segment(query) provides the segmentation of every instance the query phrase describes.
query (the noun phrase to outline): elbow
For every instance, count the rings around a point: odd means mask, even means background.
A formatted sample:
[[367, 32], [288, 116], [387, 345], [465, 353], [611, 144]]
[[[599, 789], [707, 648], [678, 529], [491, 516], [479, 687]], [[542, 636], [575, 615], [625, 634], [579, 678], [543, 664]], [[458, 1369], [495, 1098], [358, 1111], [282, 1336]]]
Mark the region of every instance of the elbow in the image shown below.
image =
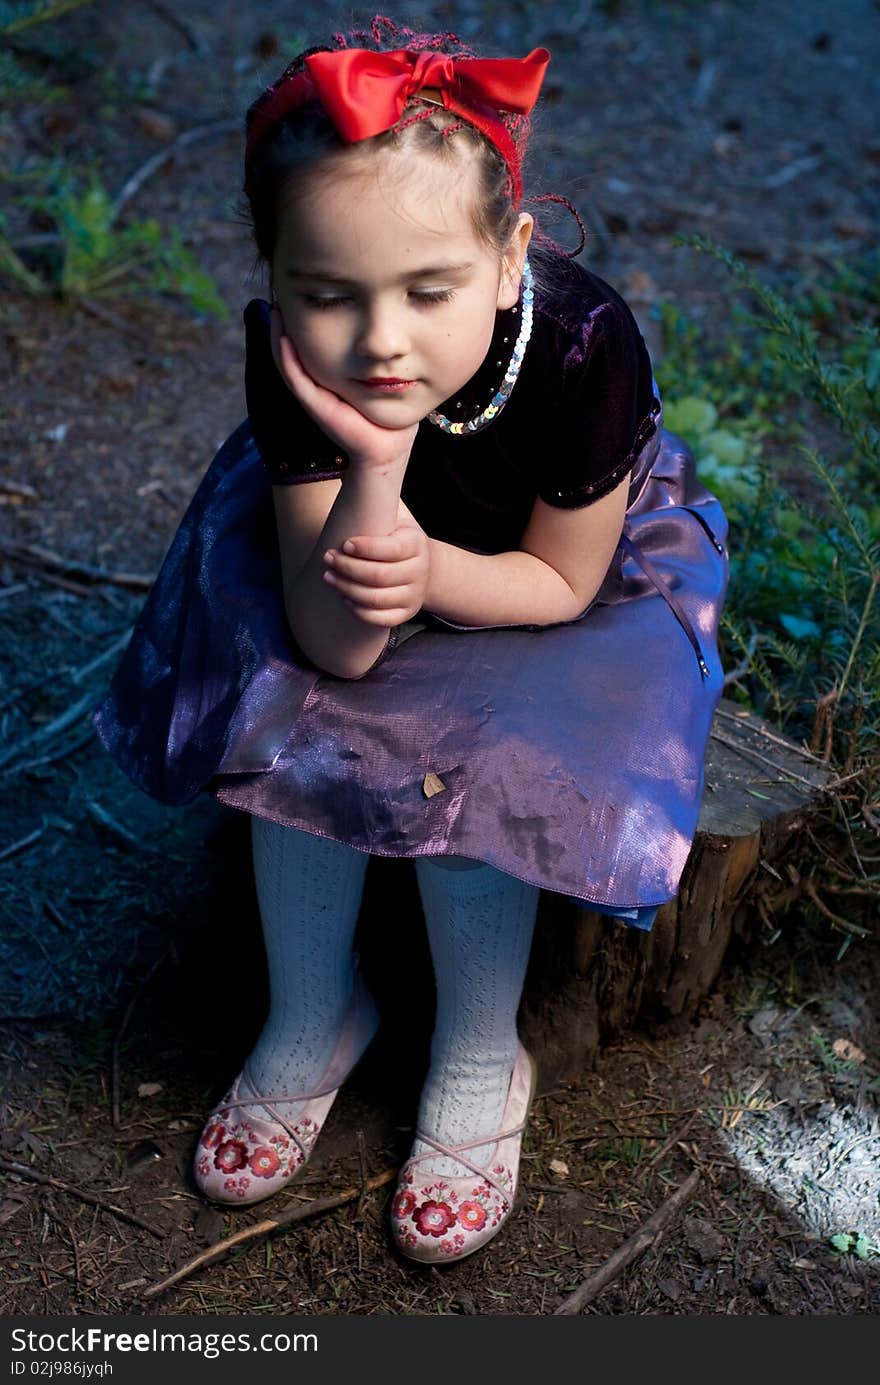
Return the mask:
[[374, 644], [358, 658], [358, 651], [350, 647], [344, 638], [332, 638], [321, 642], [320, 648], [307, 635], [307, 645], [303, 641], [289, 610], [287, 616], [287, 626], [298, 657], [301, 661], [321, 674], [345, 681], [359, 681], [383, 660], [391, 644], [391, 632], [385, 629], [382, 647], [377, 651]]

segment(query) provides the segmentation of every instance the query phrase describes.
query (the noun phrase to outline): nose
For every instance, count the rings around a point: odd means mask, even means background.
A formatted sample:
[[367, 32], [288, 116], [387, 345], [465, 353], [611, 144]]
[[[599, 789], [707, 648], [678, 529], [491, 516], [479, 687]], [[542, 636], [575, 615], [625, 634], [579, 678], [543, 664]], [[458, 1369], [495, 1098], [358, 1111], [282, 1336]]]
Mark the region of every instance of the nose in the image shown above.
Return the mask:
[[357, 342], [358, 353], [365, 359], [375, 362], [390, 362], [404, 356], [408, 349], [408, 340], [400, 314], [392, 304], [375, 302], [364, 307]]

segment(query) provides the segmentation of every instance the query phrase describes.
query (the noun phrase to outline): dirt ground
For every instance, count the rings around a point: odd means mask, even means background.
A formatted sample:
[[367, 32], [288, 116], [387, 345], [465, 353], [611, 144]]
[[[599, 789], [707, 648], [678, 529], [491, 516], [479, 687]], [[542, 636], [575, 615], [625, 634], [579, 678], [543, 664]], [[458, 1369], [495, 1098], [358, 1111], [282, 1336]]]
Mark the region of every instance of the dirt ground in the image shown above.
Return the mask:
[[[406, 1158], [428, 1039], [386, 1027], [337, 1102], [305, 1176], [266, 1209], [225, 1214], [197, 1197], [189, 1169], [200, 1122], [257, 1035], [266, 989], [252, 950], [258, 927], [243, 819], [209, 800], [171, 811], [136, 793], [96, 744], [88, 721], [181, 515], [216, 446], [243, 418], [241, 307], [261, 292], [245, 230], [235, 220], [242, 140], [234, 130], [187, 146], [142, 185], [128, 211], [176, 225], [217, 282], [232, 315], [219, 324], [170, 301], [72, 306], [7, 292], [0, 313], [0, 369], [12, 382], [0, 417], [4, 471], [0, 502], [0, 637], [7, 657], [0, 682], [0, 1043], [4, 1072], [0, 1127], [0, 1308], [7, 1313], [551, 1314], [697, 1168], [698, 1190], [663, 1235], [584, 1310], [593, 1314], [864, 1315], [880, 1308], [878, 946], [858, 941], [838, 960], [841, 937], [789, 915], [774, 942], [730, 958], [716, 992], [693, 1023], [642, 1029], [613, 1043], [578, 1083], [539, 1093], [526, 1138], [519, 1211], [485, 1253], [438, 1271], [398, 1258], [386, 1230], [388, 1185], [301, 1223], [148, 1299], [148, 1288], [211, 1243], [263, 1215], [358, 1185]], [[726, 320], [731, 284], [711, 259], [669, 245], [676, 231], [704, 231], [781, 283], [867, 247], [875, 234], [880, 146], [871, 118], [874, 78], [867, 56], [877, 8], [866, 0], [835, 11], [823, 3], [481, 4], [437, 4], [431, 20], [497, 52], [551, 48], [545, 119], [535, 128], [532, 191], [569, 195], [593, 230], [583, 258], [628, 297], [657, 359], [664, 350], [652, 304], [668, 296], [705, 321]], [[59, 152], [97, 166], [112, 192], [172, 137], [215, 119], [235, 119], [279, 66], [278, 43], [297, 49], [326, 32], [323, 6], [282, 4], [180, 3], [174, 11], [190, 34], [139, 2], [91, 7], [55, 25], [68, 96], [54, 105], [5, 112], [0, 139], [12, 167]], [[102, 1198], [146, 1225], [91, 1205], [70, 1189]], [[336, 11], [335, 28], [369, 20], [370, 10]], [[66, 1191], [13, 1172], [15, 1163], [68, 1185]], [[573, 245], [574, 223], [554, 217], [547, 227]], [[238, 994], [252, 996], [229, 1007], [231, 960]], [[412, 23], [421, 11], [402, 4], [394, 16]]]

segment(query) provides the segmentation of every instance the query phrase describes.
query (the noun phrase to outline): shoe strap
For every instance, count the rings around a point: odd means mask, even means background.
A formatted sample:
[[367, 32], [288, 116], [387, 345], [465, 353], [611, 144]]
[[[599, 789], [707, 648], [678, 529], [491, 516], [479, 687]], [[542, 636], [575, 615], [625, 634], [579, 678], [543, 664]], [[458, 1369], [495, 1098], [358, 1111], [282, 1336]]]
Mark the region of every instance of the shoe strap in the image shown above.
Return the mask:
[[300, 1149], [304, 1158], [308, 1157], [307, 1150], [290, 1123], [275, 1109], [278, 1103], [304, 1103], [335, 1093], [358, 1061], [375, 1032], [377, 1017], [375, 1003], [364, 983], [356, 964], [353, 993], [336, 1048], [329, 1065], [322, 1075], [319, 1087], [304, 1093], [284, 1093], [261, 1095], [250, 1073], [247, 1061], [239, 1078], [239, 1086], [243, 1078], [255, 1095], [249, 1098], [224, 1102], [223, 1109], [239, 1109], [247, 1107], [262, 1107], [271, 1113], [272, 1119], [284, 1128]]
[[462, 1156], [463, 1151], [491, 1143], [496, 1145], [507, 1139], [519, 1134], [524, 1130], [526, 1122], [524, 1121], [518, 1125], [487, 1138], [483, 1137], [455, 1146], [448, 1146], [417, 1129], [414, 1138], [433, 1147], [410, 1158], [407, 1162], [407, 1169], [438, 1152], [451, 1158], [471, 1170], [476, 1176], [490, 1184], [508, 1202], [512, 1201], [513, 1189], [506, 1189], [483, 1167]]

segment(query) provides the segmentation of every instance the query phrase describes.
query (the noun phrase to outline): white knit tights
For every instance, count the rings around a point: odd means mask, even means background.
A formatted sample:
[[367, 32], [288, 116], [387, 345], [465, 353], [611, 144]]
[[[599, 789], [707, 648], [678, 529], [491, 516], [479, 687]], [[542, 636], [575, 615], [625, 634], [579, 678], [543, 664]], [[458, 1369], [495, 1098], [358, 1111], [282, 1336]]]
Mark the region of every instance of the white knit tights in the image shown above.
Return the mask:
[[[260, 1093], [264, 1095], [305, 1092], [316, 1086], [331, 1060], [353, 988], [353, 942], [369, 856], [343, 844], [254, 816], [251, 821], [254, 867], [270, 983], [270, 1013], [247, 1066]], [[285, 1106], [285, 1116], [295, 1120], [299, 1105]]]
[[[448, 1146], [499, 1131], [517, 1049], [516, 1017], [530, 950], [540, 890], [482, 863], [470, 863], [471, 869], [454, 869], [463, 858], [416, 858], [416, 869], [435, 973], [437, 1005], [429, 1071], [422, 1091], [417, 1127]], [[470, 1170], [444, 1156], [422, 1160], [418, 1172], [467, 1177]], [[468, 1158], [479, 1165], [491, 1156], [491, 1144], [467, 1151]], [[419, 1154], [430, 1147], [416, 1140], [412, 1153]]]
[[[516, 1015], [530, 949], [539, 890], [483, 863], [445, 857], [416, 859], [415, 865], [435, 974], [437, 1006], [429, 1069], [419, 1105], [418, 1128], [450, 1146], [499, 1130], [517, 1049]], [[333, 1054], [352, 992], [354, 937], [369, 856], [345, 845], [255, 816], [252, 820], [253, 860], [270, 982], [270, 1013], [247, 1066], [259, 1094], [306, 1092], [318, 1083]], [[440, 1155], [422, 1162], [421, 1171], [452, 1175], [468, 1173], [462, 1166]], [[489, 1156], [491, 1145], [469, 1150], [469, 1158], [477, 1164]], [[290, 1106], [284, 1114], [294, 1120], [299, 1107]], [[414, 1154], [427, 1147], [417, 1140]]]

